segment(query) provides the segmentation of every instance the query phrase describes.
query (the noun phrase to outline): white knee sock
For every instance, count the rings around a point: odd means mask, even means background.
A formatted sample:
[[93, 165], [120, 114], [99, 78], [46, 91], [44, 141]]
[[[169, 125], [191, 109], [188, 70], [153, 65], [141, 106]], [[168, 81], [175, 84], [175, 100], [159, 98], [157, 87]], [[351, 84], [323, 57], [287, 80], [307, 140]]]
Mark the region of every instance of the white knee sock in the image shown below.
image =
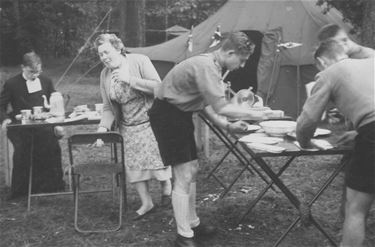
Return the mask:
[[189, 196], [188, 194], [180, 193], [173, 191], [172, 192], [172, 203], [177, 229], [177, 233], [182, 236], [190, 238], [194, 236], [194, 234], [190, 226], [189, 217]]
[[192, 183], [191, 183], [190, 187], [189, 200], [189, 218], [190, 226], [192, 227], [196, 227], [200, 224], [200, 220], [196, 212], [196, 182]]

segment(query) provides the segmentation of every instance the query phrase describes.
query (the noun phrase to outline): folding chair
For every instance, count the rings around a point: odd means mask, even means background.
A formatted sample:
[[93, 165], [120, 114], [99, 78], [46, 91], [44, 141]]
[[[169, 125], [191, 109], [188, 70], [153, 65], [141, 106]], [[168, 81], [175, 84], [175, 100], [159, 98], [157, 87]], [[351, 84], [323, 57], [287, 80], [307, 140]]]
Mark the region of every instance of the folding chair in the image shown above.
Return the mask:
[[[75, 206], [74, 211], [74, 225], [76, 230], [81, 233], [104, 232], [110, 232], [119, 230], [122, 225], [122, 217], [124, 205], [127, 206], [126, 199], [125, 165], [124, 156], [124, 144], [122, 136], [118, 133], [114, 132], [106, 132], [104, 133], [85, 133], [72, 135], [68, 140], [68, 145], [71, 170], [71, 174], [73, 182], [73, 186], [74, 202]], [[112, 191], [113, 198], [115, 198], [115, 179], [119, 188], [119, 204], [118, 225], [110, 229], [100, 229], [96, 230], [92, 229], [81, 229], [78, 224], [79, 197], [80, 193], [84, 193], [105, 192]], [[109, 162], [99, 161], [95, 160], [77, 164], [73, 164], [73, 147], [84, 146], [88, 149], [92, 146], [91, 144], [95, 143], [99, 138], [106, 144], [111, 145], [111, 158]], [[98, 175], [112, 175], [112, 190], [105, 189], [100, 190], [80, 191], [80, 176], [96, 176]], [[120, 161], [118, 160], [117, 149], [117, 145], [120, 145], [120, 150], [121, 156]]]

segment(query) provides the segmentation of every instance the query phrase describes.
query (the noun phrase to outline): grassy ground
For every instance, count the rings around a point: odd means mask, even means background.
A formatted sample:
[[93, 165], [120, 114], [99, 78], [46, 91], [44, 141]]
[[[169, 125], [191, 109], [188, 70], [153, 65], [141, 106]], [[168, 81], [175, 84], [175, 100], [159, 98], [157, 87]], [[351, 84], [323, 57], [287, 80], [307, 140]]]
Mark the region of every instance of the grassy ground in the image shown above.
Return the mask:
[[[167, 247], [174, 240], [175, 226], [171, 209], [159, 209], [148, 217], [136, 222], [130, 221], [128, 217], [139, 207], [140, 202], [133, 188], [128, 185], [128, 209], [124, 217], [123, 226], [119, 232], [99, 234], [80, 234], [74, 231], [73, 218], [74, 207], [72, 196], [61, 196], [32, 199], [32, 212], [26, 213], [26, 198], [10, 201], [3, 201], [0, 205], [0, 246], [9, 247], [28, 246], [88, 246]], [[297, 211], [279, 191], [269, 191], [240, 225], [236, 224], [245, 211], [249, 202], [264, 188], [265, 184], [259, 177], [245, 172], [229, 193], [222, 199], [216, 199], [223, 190], [214, 179], [205, 177], [225, 152], [225, 146], [215, 138], [211, 138], [211, 155], [207, 158], [200, 156], [200, 172], [198, 178], [198, 210], [202, 220], [218, 226], [218, 234], [211, 238], [201, 242], [201, 246], [218, 247], [272, 246], [273, 244], [297, 215]], [[318, 157], [299, 157], [282, 176], [282, 180], [301, 198], [309, 198], [318, 185], [331, 173], [341, 157], [316, 156]], [[312, 208], [312, 214], [338, 241], [342, 224], [339, 210], [343, 183], [343, 174], [340, 174]], [[83, 196], [82, 221], [83, 226], [108, 226], [116, 223], [116, 209], [109, 195], [103, 194], [97, 196]], [[67, 110], [78, 104], [93, 104], [100, 101], [97, 77], [93, 76], [84, 79], [78, 83], [71, 84], [76, 80], [78, 73], [67, 76], [57, 89], [70, 95], [71, 99]], [[330, 246], [327, 240], [313, 227], [306, 227], [298, 225], [279, 246], [290, 247]], [[217, 174], [225, 183], [229, 183], [238, 172], [240, 168], [234, 156], [229, 156]], [[375, 211], [373, 207], [368, 221], [367, 246], [375, 246]], [[102, 176], [98, 178], [83, 178], [84, 188], [100, 187], [111, 179]], [[89, 152], [80, 151], [78, 159], [86, 159], [98, 154], [102, 157], [108, 156], [108, 151], [102, 149]], [[81, 126], [77, 127], [67, 127], [67, 136], [81, 131], [95, 131], [96, 126]], [[54, 68], [45, 68], [46, 73], [56, 81], [61, 73], [63, 67], [54, 66]], [[153, 180], [151, 188], [154, 200], [157, 204], [160, 199], [160, 185]], [[64, 167], [68, 165], [66, 138], [61, 140]], [[284, 159], [268, 159], [274, 169], [280, 166]], [[3, 68], [7, 75], [17, 72], [14, 68]], [[240, 191], [246, 187], [245, 193]]]

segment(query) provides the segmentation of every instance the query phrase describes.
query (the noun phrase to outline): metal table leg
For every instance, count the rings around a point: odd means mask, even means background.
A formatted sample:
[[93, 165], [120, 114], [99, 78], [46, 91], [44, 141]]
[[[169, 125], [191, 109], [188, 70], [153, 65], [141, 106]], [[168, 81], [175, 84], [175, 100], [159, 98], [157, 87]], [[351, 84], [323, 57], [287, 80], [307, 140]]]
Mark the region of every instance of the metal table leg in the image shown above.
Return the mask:
[[29, 131], [31, 131], [31, 136], [30, 153], [30, 161], [29, 178], [28, 195], [27, 211], [30, 211], [31, 204], [32, 190], [32, 183], [33, 163], [33, 159], [34, 141], [34, 130], [33, 128]]
[[[248, 206], [248, 209], [243, 215], [238, 222], [237, 225], [241, 223], [244, 219], [251, 211], [255, 206], [261, 199], [268, 190], [270, 189], [274, 182], [272, 180], [271, 182], [267, 184], [267, 185], [258, 195], [254, 200], [252, 200]], [[279, 177], [280, 177], [283, 172], [288, 168], [291, 163], [296, 157], [294, 156], [292, 156], [280, 169], [276, 175]]]

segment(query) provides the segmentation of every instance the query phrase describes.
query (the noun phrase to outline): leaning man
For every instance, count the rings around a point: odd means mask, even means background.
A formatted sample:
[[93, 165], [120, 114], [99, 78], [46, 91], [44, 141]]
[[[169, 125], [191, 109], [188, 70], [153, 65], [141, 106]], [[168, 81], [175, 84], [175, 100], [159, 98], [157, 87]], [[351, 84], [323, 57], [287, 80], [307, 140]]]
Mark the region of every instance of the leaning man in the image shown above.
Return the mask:
[[233, 131], [247, 127], [240, 122], [230, 123], [225, 120], [219, 121], [214, 121], [216, 114], [234, 118], [245, 118], [257, 120], [264, 118], [264, 113], [258, 112], [229, 103], [225, 99], [221, 75], [226, 70], [234, 70], [244, 66], [253, 50], [253, 44], [243, 32], [232, 33], [222, 43], [222, 47], [212, 53], [204, 54], [189, 58], [174, 67], [164, 79], [159, 89], [155, 94], [156, 98], [149, 112], [151, 126], [158, 142], [159, 148], [165, 166], [172, 166], [173, 176], [172, 206], [177, 227], [177, 238], [175, 242], [175, 247], [197, 247], [196, 238], [213, 234], [213, 228], [201, 223], [196, 211], [196, 176], [198, 169], [197, 153], [194, 138], [194, 127], [191, 114], [205, 110], [209, 118], [220, 127]]
[[297, 139], [302, 147], [308, 146], [323, 112], [329, 101], [333, 102], [339, 110], [342, 113], [351, 121], [358, 134], [355, 138], [354, 151], [350, 161], [346, 170], [346, 193], [347, 201], [345, 207], [345, 217], [341, 247], [345, 247], [354, 246], [358, 247], [362, 246], [365, 238], [365, 225], [366, 217], [370, 209], [375, 197], [375, 127], [374, 58], [362, 59], [349, 59], [344, 50], [336, 41], [328, 41], [322, 43], [315, 53], [315, 59], [319, 66], [323, 71], [318, 74], [316, 78], [316, 84], [313, 89], [311, 96], [307, 99], [302, 112], [297, 121]]

